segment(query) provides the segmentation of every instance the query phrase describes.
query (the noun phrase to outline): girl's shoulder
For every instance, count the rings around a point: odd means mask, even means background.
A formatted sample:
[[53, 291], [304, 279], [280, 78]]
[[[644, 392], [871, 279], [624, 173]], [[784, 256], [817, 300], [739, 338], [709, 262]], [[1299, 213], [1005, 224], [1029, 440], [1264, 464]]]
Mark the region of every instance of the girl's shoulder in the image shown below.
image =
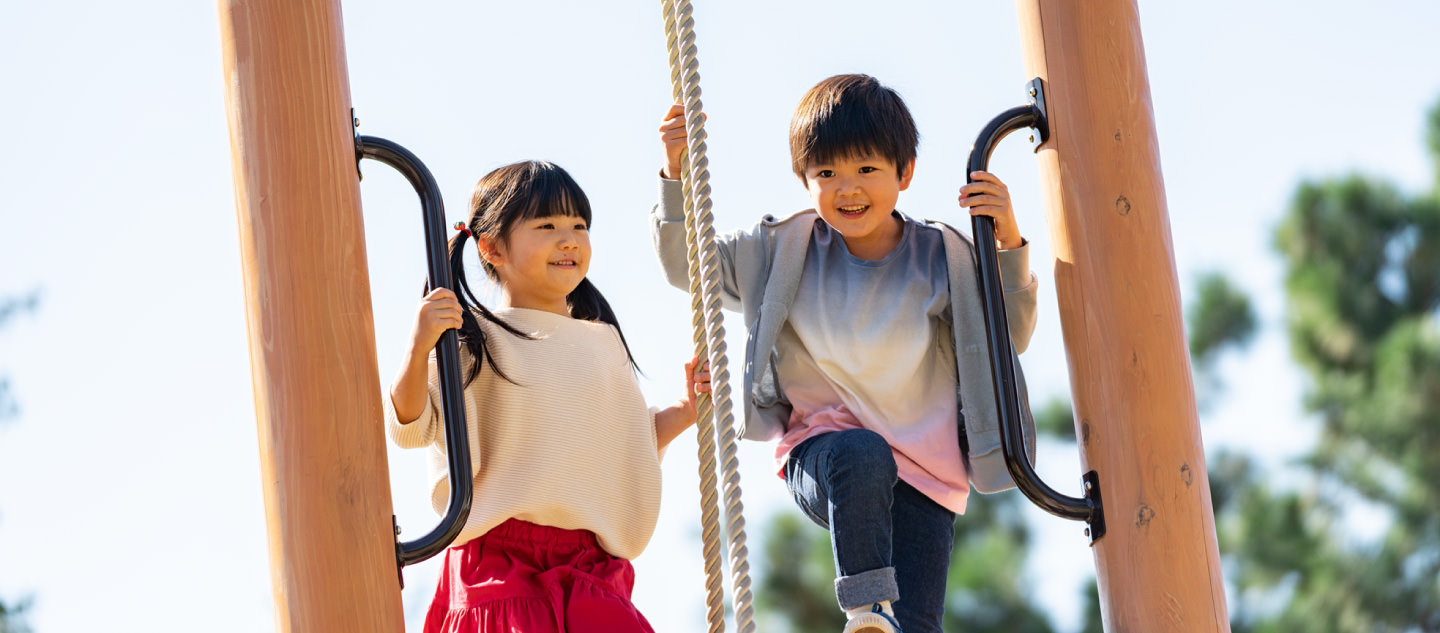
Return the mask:
[[508, 308], [491, 311], [494, 316], [525, 336], [519, 336], [496, 323], [481, 318], [488, 345], [497, 363], [508, 371], [510, 367], [538, 370], [544, 367], [552, 369], [558, 364], [569, 367], [584, 367], [595, 376], [602, 375], [630, 376], [630, 358], [623, 336], [616, 326], [604, 322], [577, 319], [542, 311]]
[[[495, 337], [542, 342], [559, 342], [568, 346], [589, 339], [598, 339], [622, 344], [619, 332], [615, 326], [604, 322], [577, 319], [541, 310], [505, 307], [490, 310], [496, 320], [491, 320], [475, 309], [474, 313], [488, 337]], [[517, 336], [515, 332], [520, 332], [526, 336]]]

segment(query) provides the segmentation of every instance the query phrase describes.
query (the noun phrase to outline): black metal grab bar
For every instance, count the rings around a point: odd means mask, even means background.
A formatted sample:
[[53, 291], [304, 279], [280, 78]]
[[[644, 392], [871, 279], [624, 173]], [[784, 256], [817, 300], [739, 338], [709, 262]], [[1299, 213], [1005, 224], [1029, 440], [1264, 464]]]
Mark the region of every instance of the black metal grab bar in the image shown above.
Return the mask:
[[[1087, 521], [1092, 543], [1104, 535], [1105, 527], [1097, 472], [1091, 470], [1083, 476], [1085, 498], [1075, 498], [1058, 493], [1039, 478], [1025, 451], [1015, 370], [1012, 358], [1008, 323], [1004, 303], [1004, 293], [999, 270], [993, 218], [973, 215], [972, 224], [983, 308], [986, 318], [986, 330], [996, 402], [1002, 429], [1002, 446], [1007, 468], [1020, 491], [1041, 509], [1063, 518]], [[977, 171], [986, 171], [990, 156], [999, 141], [1012, 132], [1025, 127], [1035, 128], [1042, 143], [1050, 137], [1042, 81], [1037, 77], [1028, 84], [1031, 104], [1008, 110], [990, 121], [977, 138], [969, 156], [966, 183], [975, 181], [970, 174]]]
[[[398, 524], [396, 552], [399, 567], [423, 561], [444, 550], [461, 532], [471, 509], [473, 482], [466, 420], [461, 393], [458, 335], [455, 330], [446, 330], [436, 346], [444, 418], [450, 489], [447, 511], [437, 527], [414, 541], [398, 541]], [[368, 158], [387, 164], [403, 174], [421, 197], [430, 287], [455, 290], [448, 258], [443, 202], [435, 179], [418, 157], [398, 144], [382, 138], [356, 135], [357, 171], [359, 159]]]

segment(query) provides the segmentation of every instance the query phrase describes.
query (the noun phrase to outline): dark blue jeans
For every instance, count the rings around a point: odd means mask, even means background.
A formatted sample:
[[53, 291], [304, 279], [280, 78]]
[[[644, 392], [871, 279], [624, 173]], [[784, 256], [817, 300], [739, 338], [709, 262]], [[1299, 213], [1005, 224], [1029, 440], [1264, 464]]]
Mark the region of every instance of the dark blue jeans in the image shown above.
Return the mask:
[[896, 464], [888, 443], [878, 434], [862, 428], [828, 433], [808, 439], [792, 451], [785, 468], [787, 486], [801, 509], [811, 520], [830, 531], [837, 575], [835, 583], [838, 603], [844, 610], [890, 599], [900, 625], [906, 633], [939, 633], [944, 609], [945, 587], [953, 538], [955, 515], [898, 478]]

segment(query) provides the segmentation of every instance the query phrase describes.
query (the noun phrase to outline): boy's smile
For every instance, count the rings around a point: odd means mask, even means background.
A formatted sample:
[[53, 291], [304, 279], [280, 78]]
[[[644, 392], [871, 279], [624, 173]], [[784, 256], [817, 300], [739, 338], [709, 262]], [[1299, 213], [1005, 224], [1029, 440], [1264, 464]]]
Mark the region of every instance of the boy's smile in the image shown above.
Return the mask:
[[807, 166], [804, 181], [813, 206], [824, 221], [841, 234], [852, 255], [867, 260], [881, 259], [898, 244], [901, 233], [900, 220], [892, 215], [900, 192], [907, 189], [913, 175], [913, 160], [901, 174], [889, 159], [871, 153], [861, 157], [840, 157]]

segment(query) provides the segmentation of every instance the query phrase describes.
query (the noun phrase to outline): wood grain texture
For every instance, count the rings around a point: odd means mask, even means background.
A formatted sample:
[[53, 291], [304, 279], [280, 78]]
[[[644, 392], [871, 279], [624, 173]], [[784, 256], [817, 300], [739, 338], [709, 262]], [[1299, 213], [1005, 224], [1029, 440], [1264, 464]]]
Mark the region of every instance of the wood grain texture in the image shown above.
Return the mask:
[[339, 2], [332, 0], [220, 0], [219, 7], [232, 156], [277, 628], [281, 632], [403, 632], [371, 307], [350, 117], [350, 101]]
[[1205, 632], [1230, 630], [1178, 286], [1164, 186], [1137, 8], [1132, 0], [1016, 0], [1028, 74], [1044, 79], [1051, 137], [1037, 155], [1042, 169], [1059, 304], [1084, 467], [1099, 472], [1108, 532], [1094, 547], [1105, 630], [1111, 633]]

